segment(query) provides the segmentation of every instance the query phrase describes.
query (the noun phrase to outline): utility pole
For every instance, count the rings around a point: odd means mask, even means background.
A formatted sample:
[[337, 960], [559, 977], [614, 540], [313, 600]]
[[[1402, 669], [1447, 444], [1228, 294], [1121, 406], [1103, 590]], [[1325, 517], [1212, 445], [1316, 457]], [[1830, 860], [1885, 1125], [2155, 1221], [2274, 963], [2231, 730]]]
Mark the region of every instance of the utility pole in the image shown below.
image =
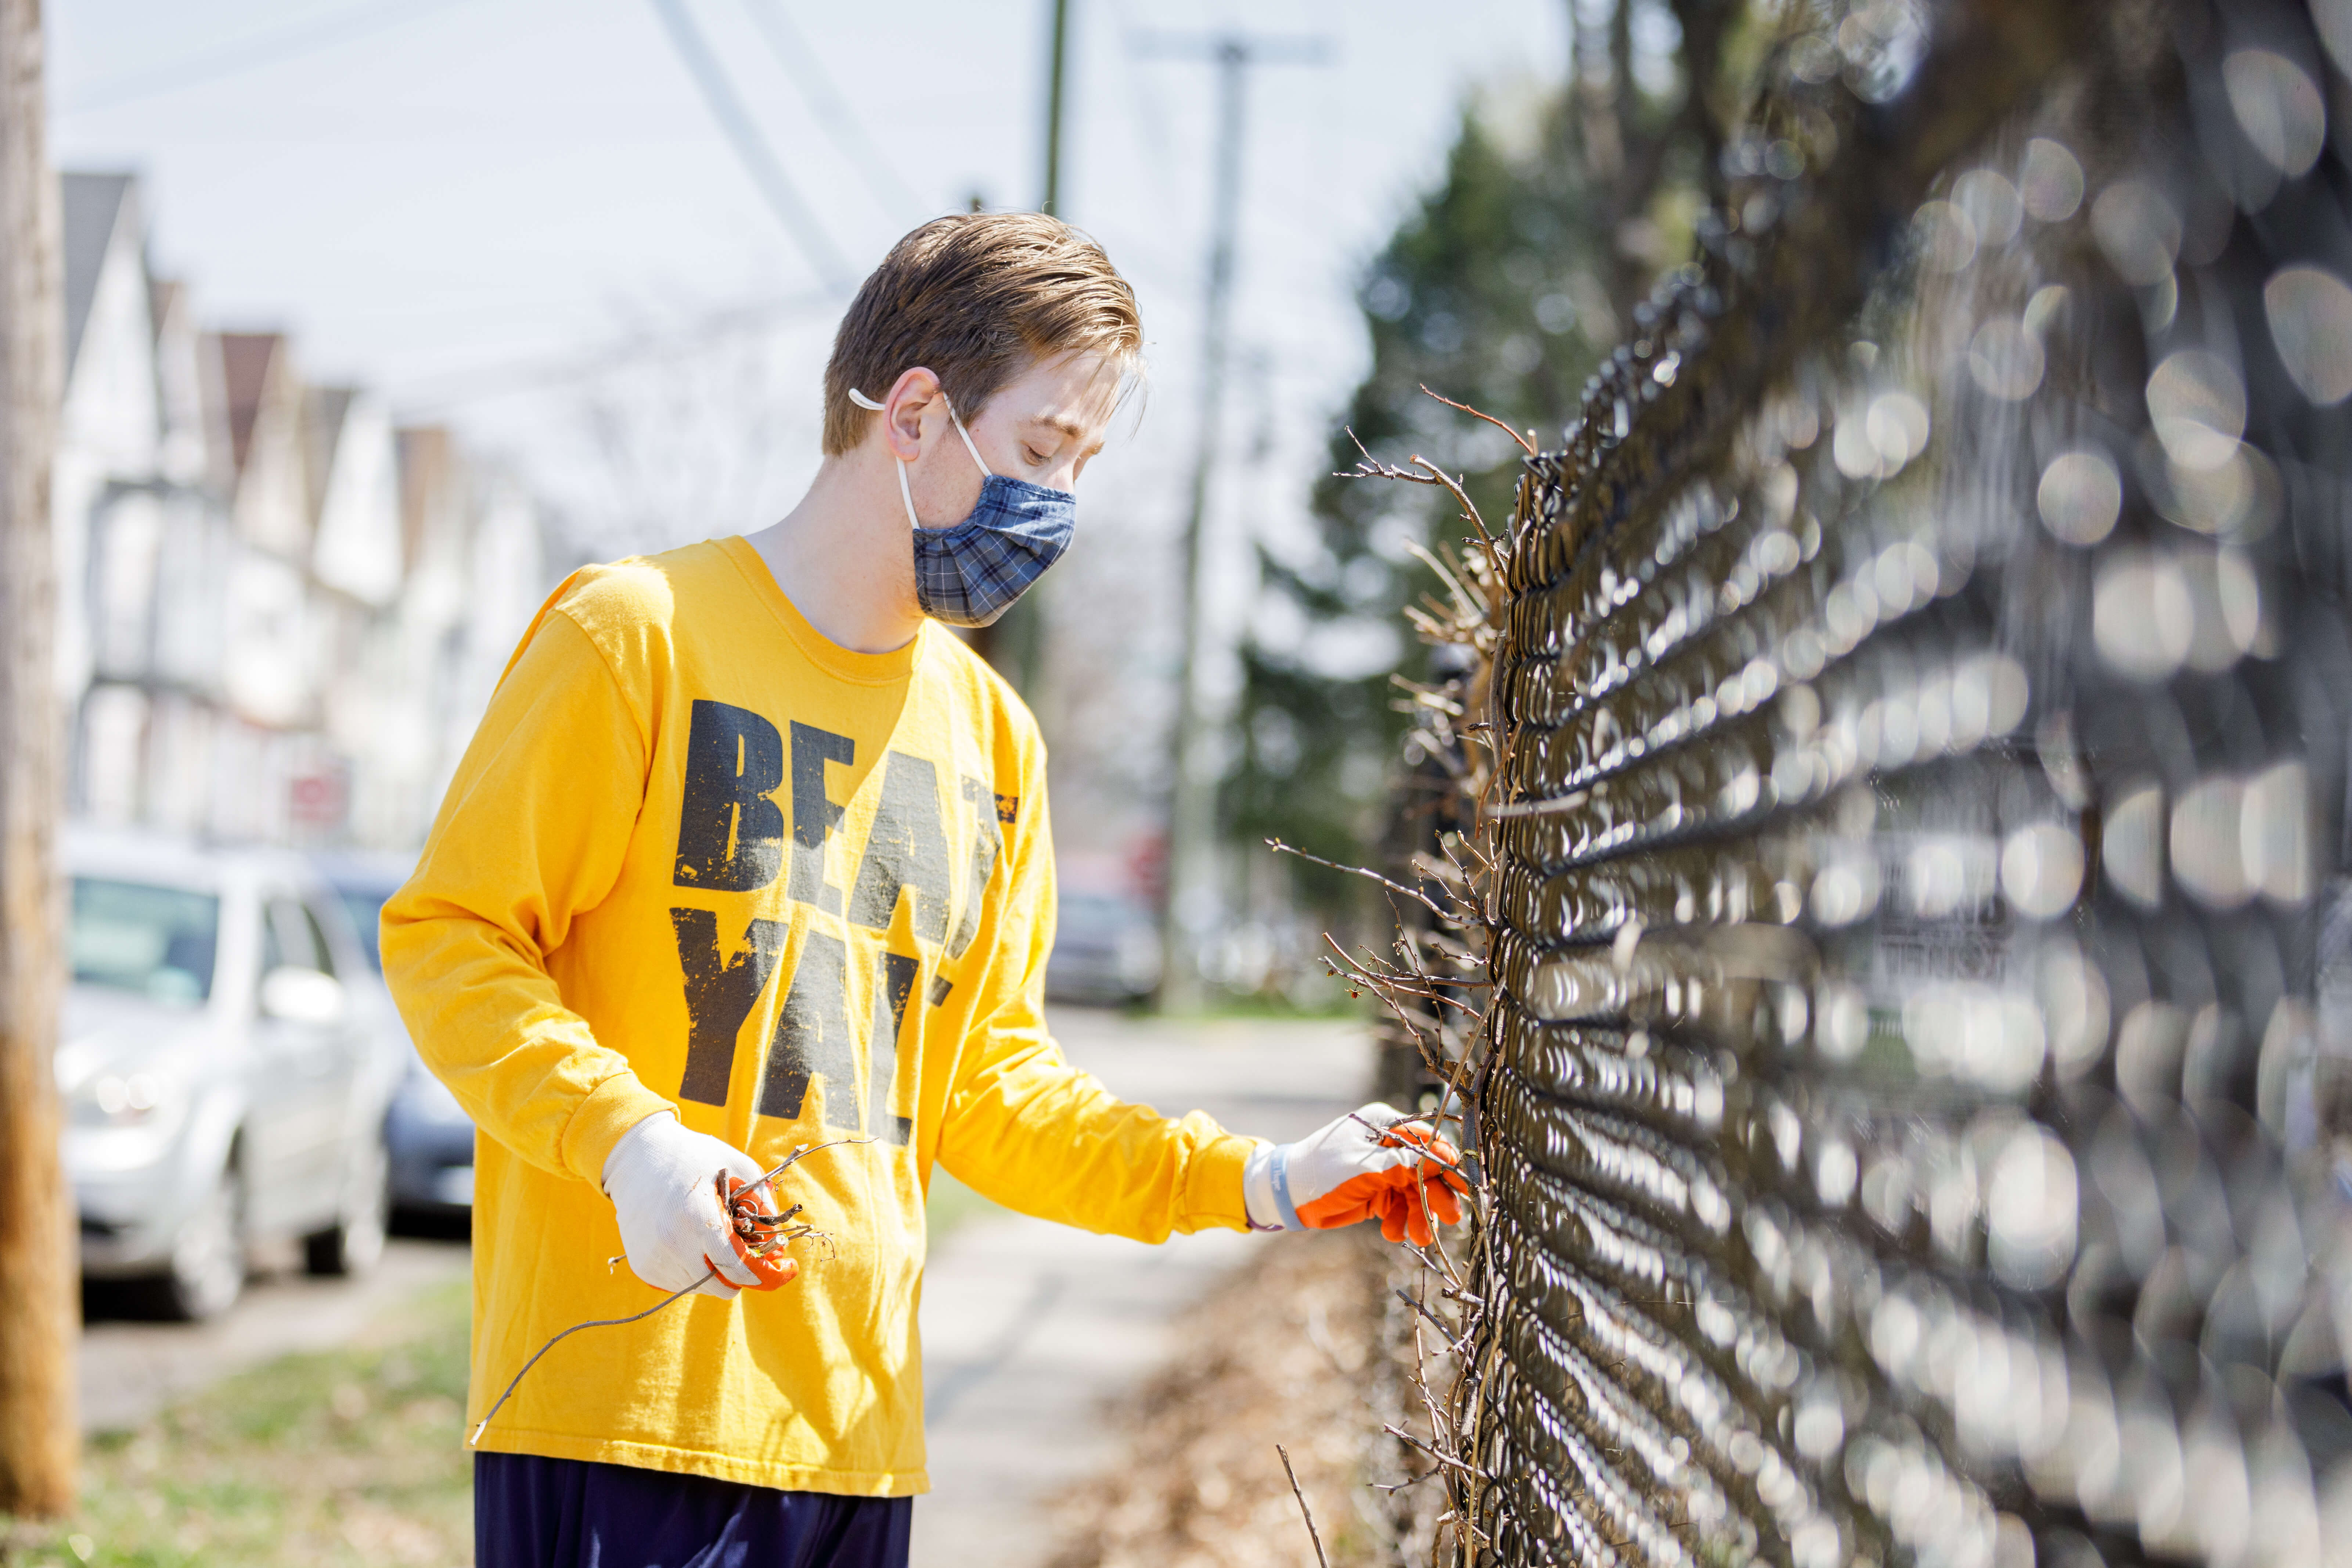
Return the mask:
[[1205, 998], [1201, 956], [1218, 913], [1216, 819], [1217, 760], [1209, 747], [1202, 681], [1206, 637], [1202, 545], [1213, 485], [1219, 461], [1242, 193], [1248, 68], [1255, 64], [1322, 64], [1329, 53], [1320, 39], [1268, 37], [1230, 33], [1202, 38], [1143, 37], [1136, 45], [1148, 57], [1204, 58], [1216, 66], [1217, 135], [1204, 310], [1198, 440], [1182, 542], [1181, 652], [1170, 773], [1171, 793], [1162, 924], [1163, 962], [1159, 1000], [1163, 1012], [1197, 1012]]
[[1043, 189], [1040, 210], [1050, 216], [1060, 216], [1060, 174], [1066, 94], [1069, 0], [1048, 0], [1050, 17], [1050, 39], [1045, 130]]
[[56, 594], [50, 539], [50, 474], [62, 376], [58, 195], [46, 153], [42, 21], [39, 0], [0, 0], [0, 1512], [40, 1516], [64, 1512], [76, 1498], [79, 1426], [75, 1405], [78, 1267], [71, 1203], [59, 1160], [60, 1114], [53, 1074], [62, 960], [58, 934], [62, 925], [53, 856], [61, 778], [61, 735], [52, 670]]
[[[969, 644], [1033, 704], [1038, 700], [1037, 686], [1043, 675], [1040, 655], [1045, 635], [1044, 605], [1034, 587], [991, 626], [971, 629]], [[1061, 216], [1061, 169], [1066, 90], [1070, 0], [1047, 0], [1048, 44], [1043, 131], [1043, 169], [1038, 210], [1049, 216]]]
[[[1033, 704], [1037, 699], [1037, 683], [1044, 673], [1039, 657], [1045, 643], [1045, 605], [1034, 588], [1013, 601], [995, 625], [971, 627], [971, 647]], [[1046, 0], [1046, 56], [1045, 59], [1045, 176], [1037, 192], [1037, 212], [1061, 217], [1061, 123], [1070, 84], [1070, 0]]]

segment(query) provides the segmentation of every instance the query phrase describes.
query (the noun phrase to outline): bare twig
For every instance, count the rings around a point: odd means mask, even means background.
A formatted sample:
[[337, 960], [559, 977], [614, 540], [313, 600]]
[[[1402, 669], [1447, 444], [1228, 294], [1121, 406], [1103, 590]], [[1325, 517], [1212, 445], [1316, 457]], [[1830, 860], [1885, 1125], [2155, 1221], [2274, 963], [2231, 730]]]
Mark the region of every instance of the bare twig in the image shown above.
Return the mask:
[[1448, 1354], [1459, 1356], [1465, 1340], [1454, 1337], [1454, 1330], [1441, 1320], [1425, 1303], [1416, 1300], [1401, 1289], [1392, 1292], [1407, 1305], [1435, 1326], [1442, 1335], [1445, 1336]]
[[1288, 845], [1276, 837], [1265, 841], [1276, 853], [1289, 854], [1320, 866], [1377, 882], [1397, 892], [1415, 900], [1442, 919], [1449, 918], [1447, 912], [1419, 890], [1406, 887], [1368, 868], [1339, 864]]
[[1313, 1544], [1318, 1561], [1322, 1568], [1329, 1568], [1328, 1560], [1322, 1544], [1308, 1505], [1297, 1480], [1286, 1451], [1281, 1444], [1276, 1444], [1277, 1452], [1280, 1457], [1295, 1497], [1297, 1500]]
[[1479, 1479], [1491, 1482], [1495, 1479], [1465, 1461], [1438, 1448], [1391, 1424], [1382, 1426], [1385, 1433], [1404, 1442], [1446, 1467], [1461, 1470]]
[[1460, 718], [1464, 710], [1459, 703], [1441, 689], [1413, 680], [1395, 671], [1389, 678], [1391, 684], [1413, 694], [1416, 707], [1433, 708], [1453, 718]]
[[813, 1145], [800, 1145], [781, 1163], [763, 1175], [755, 1186], [770, 1182], [806, 1156], [835, 1146], [866, 1144], [877, 1142], [873, 1137], [836, 1139]]
[[1419, 390], [1439, 402], [1496, 426], [1512, 438], [1528, 457], [1537, 456], [1537, 449], [1533, 443], [1507, 425], [1493, 416], [1468, 405], [1453, 400], [1434, 392], [1424, 384], [1419, 384]]
[[1362, 456], [1356, 469], [1333, 473], [1332, 477], [1343, 479], [1381, 479], [1444, 488], [1455, 498], [1464, 520], [1471, 524], [1489, 554], [1488, 564], [1499, 581], [1505, 558], [1500, 544], [1492, 538], [1477, 509], [1459, 482], [1438, 467], [1416, 454], [1408, 458], [1409, 468], [1374, 459], [1349, 426], [1345, 428]]
[[1489, 552], [1491, 564], [1499, 576], [1504, 562], [1502, 548], [1492, 537], [1484, 524], [1483, 518], [1461, 484], [1435, 465], [1416, 455], [1408, 458], [1409, 462], [1428, 471], [1437, 482], [1454, 495], [1462, 510], [1464, 520], [1471, 523]]
[[[1415, 1157], [1439, 1166], [1450, 1173], [1458, 1173], [1461, 1166], [1439, 1154], [1429, 1145], [1405, 1140]], [[1385, 1142], [1387, 1130], [1370, 1121], [1360, 1113], [1349, 1112], [1349, 1119], [1374, 1132], [1376, 1142]], [[1433, 1119], [1427, 1113], [1402, 1118], [1391, 1126], [1404, 1125]]]
[[1399, 480], [1434, 487], [1440, 481], [1423, 474], [1415, 473], [1373, 458], [1350, 426], [1342, 426], [1360, 453], [1360, 461], [1356, 469], [1346, 472], [1335, 472], [1332, 477], [1346, 479], [1369, 478]]
[[[1399, 802], [1400, 826], [1412, 827], [1423, 813], [1440, 816], [1436, 852], [1412, 856], [1413, 887], [1370, 870], [1318, 862], [1381, 883], [1400, 917], [1393, 952], [1348, 951], [1327, 934], [1331, 973], [1383, 1004], [1395, 1046], [1413, 1049], [1438, 1089], [1434, 1110], [1416, 1120], [1469, 1127], [1497, 1055], [1493, 977], [1487, 967], [1502, 882], [1496, 817], [1573, 809], [1573, 803], [1516, 803], [1498, 813], [1490, 807], [1514, 787], [1512, 731], [1497, 712], [1493, 668], [1510, 600], [1508, 547], [1488, 529], [1461, 477], [1416, 454], [1402, 466], [1376, 458], [1349, 429], [1360, 460], [1345, 479], [1386, 479], [1444, 489], [1476, 537], [1413, 552], [1438, 584], [1402, 610], [1409, 626], [1426, 642], [1469, 655], [1468, 671], [1426, 684], [1402, 681], [1412, 745], [1424, 761], [1414, 797]], [[1406, 1248], [1419, 1266], [1416, 1288], [1397, 1293], [1413, 1311], [1400, 1369], [1428, 1424], [1426, 1439], [1391, 1425], [1383, 1430], [1435, 1461], [1437, 1467], [1387, 1491], [1440, 1476], [1448, 1507], [1435, 1527], [1456, 1542], [1453, 1561], [1468, 1562], [1488, 1543], [1482, 1519], [1516, 1516], [1517, 1502], [1474, 1461], [1475, 1436], [1496, 1417], [1490, 1406], [1497, 1341], [1489, 1305], [1496, 1267], [1486, 1217], [1487, 1174], [1468, 1151], [1448, 1160], [1423, 1149], [1415, 1190], [1432, 1242]], [[1463, 1190], [1466, 1232], [1458, 1259], [1431, 1211], [1429, 1180]], [[1523, 478], [1514, 496], [1507, 539], [1512, 546], [1529, 537], [1538, 492]], [[1531, 457], [1535, 448], [1499, 420], [1423, 386], [1433, 400], [1503, 429]], [[1405, 916], [1402, 893], [1435, 917], [1428, 928]], [[1440, 1294], [1455, 1304], [1451, 1327], [1430, 1299]], [[1557, 1561], [1538, 1538], [1538, 1562]]]
[[1466, 613], [1478, 608], [1475, 601], [1449, 567], [1429, 550], [1415, 542], [1408, 540], [1404, 542], [1407, 551], [1421, 560], [1436, 574], [1455, 597], [1459, 608]]

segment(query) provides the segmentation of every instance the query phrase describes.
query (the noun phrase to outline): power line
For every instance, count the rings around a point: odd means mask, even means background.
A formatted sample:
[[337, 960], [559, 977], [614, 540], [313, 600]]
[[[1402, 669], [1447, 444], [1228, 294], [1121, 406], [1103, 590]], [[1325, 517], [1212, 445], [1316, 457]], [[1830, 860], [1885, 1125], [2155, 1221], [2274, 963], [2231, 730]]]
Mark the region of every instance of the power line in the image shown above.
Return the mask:
[[[1131, 89], [1120, 95], [1133, 121], [1139, 145], [1151, 164], [1153, 175], [1164, 197], [1172, 197], [1175, 189], [1174, 153], [1167, 132], [1168, 114], [1148, 75], [1134, 68], [1139, 51], [1131, 47], [1121, 53], [1122, 68]], [[1132, 18], [1130, 0], [1112, 0], [1126, 25], [1125, 30], [1131, 42], [1141, 36]]]
[[793, 184], [681, 0], [652, 0], [668, 31], [672, 45], [765, 201], [828, 289], [845, 294], [851, 289], [846, 263]]
[[827, 289], [719, 309], [677, 327], [647, 329], [604, 347], [579, 353], [548, 354], [428, 375], [394, 393], [394, 400], [403, 418], [429, 418], [467, 403], [579, 383], [651, 360], [683, 360], [715, 345], [740, 341], [747, 331], [793, 323], [839, 307], [839, 292]]
[[101, 81], [58, 108], [62, 114], [83, 113], [205, 84], [268, 65], [320, 52], [431, 13], [452, 8], [459, 0], [395, 0], [390, 4], [365, 5], [277, 30], [267, 36], [232, 44], [161, 69], [127, 74]]
[[904, 214], [919, 214], [929, 209], [875, 144], [847, 102], [838, 93], [822, 64], [780, 0], [744, 0], [745, 8], [770, 50], [784, 68], [836, 150], [858, 168], [879, 202]]

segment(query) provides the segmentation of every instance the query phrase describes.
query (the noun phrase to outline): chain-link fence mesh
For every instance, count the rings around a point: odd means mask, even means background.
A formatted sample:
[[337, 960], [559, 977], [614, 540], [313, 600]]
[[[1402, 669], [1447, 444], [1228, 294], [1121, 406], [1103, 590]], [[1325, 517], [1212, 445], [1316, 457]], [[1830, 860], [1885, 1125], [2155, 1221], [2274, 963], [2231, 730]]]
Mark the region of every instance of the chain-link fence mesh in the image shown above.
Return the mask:
[[1749, 133], [1729, 149], [1730, 210], [1598, 379], [1564, 452], [1536, 458], [1508, 545], [1509, 600], [1491, 679], [1503, 760], [1486, 818], [1494, 988], [1475, 1135], [1489, 1194], [1464, 1385], [1465, 1556], [1492, 1563], [2352, 1563], [2352, 1436], [2339, 1326], [2352, 1326], [2352, 1265], [2332, 1140], [2346, 1026], [2334, 995], [2352, 659], [2344, 609], [2352, 386], [2352, 5], [1874, 2], [1793, 14]]

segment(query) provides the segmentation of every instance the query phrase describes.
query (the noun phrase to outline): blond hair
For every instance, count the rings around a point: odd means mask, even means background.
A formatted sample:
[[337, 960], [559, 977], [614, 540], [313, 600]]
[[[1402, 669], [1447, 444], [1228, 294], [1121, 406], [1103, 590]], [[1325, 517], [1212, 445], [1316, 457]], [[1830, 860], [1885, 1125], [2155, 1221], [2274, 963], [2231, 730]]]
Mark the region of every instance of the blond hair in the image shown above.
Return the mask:
[[1095, 240], [1053, 216], [1038, 213], [950, 215], [927, 222], [902, 237], [862, 286], [838, 329], [824, 380], [824, 453], [845, 454], [865, 438], [872, 415], [850, 402], [851, 388], [880, 399], [905, 371], [920, 365], [936, 373], [960, 416], [971, 424], [995, 393], [1034, 361], [1073, 352], [1097, 353], [1123, 372], [1139, 360], [1143, 335], [1133, 290]]

